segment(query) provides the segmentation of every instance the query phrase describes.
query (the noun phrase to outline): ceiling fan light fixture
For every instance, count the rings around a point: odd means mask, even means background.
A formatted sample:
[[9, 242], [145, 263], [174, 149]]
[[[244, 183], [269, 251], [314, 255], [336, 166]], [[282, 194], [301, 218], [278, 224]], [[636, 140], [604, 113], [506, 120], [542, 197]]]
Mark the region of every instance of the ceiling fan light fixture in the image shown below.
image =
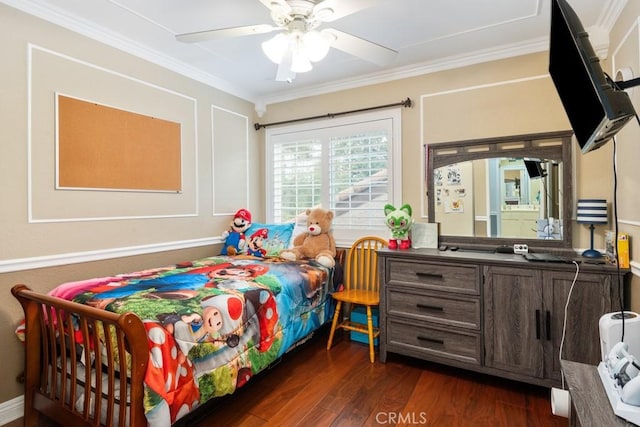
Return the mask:
[[301, 41], [309, 59], [314, 62], [318, 62], [325, 58], [329, 51], [330, 47], [329, 39], [325, 35], [325, 33], [321, 33], [315, 30], [311, 30], [303, 35]]
[[262, 43], [262, 47], [263, 51], [268, 58], [279, 66], [289, 54], [290, 56], [291, 65], [290, 70], [294, 73], [302, 73], [310, 71], [312, 68], [311, 61], [317, 62], [326, 56], [330, 46], [328, 41], [323, 35], [316, 31], [304, 33], [297, 31], [292, 31], [285, 33], [281, 33], [270, 39]]
[[312, 68], [312, 66], [305, 48], [300, 39], [297, 39], [297, 42], [294, 42], [291, 46], [293, 53], [291, 65], [291, 71], [295, 73], [302, 73], [310, 71]]
[[269, 9], [274, 25], [263, 24], [255, 25], [248, 25], [194, 32], [176, 35], [177, 40], [188, 43], [193, 43], [247, 35], [264, 34], [274, 31], [278, 32], [275, 36], [261, 43], [262, 50], [267, 57], [279, 67], [276, 76], [277, 81], [293, 81], [295, 74], [310, 71], [313, 63], [323, 60], [331, 47], [381, 66], [388, 65], [396, 56], [398, 52], [375, 43], [341, 31], [334, 28], [318, 29], [322, 24], [337, 20], [371, 6], [375, 1], [368, 0], [258, 0]]
[[310, 71], [312, 68], [310, 61], [303, 55], [294, 55], [291, 67], [291, 71], [295, 73], [302, 73]]
[[279, 33], [279, 34], [268, 40], [262, 43], [262, 49], [266, 56], [273, 62], [277, 64], [281, 63], [286, 52], [289, 47], [290, 41], [287, 35], [283, 33]]

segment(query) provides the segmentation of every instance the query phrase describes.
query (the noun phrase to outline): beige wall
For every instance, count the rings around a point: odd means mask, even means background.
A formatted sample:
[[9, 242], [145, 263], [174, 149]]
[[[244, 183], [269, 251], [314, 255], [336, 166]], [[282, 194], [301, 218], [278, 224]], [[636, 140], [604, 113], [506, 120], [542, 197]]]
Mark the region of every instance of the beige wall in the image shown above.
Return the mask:
[[[247, 163], [249, 151], [254, 152], [262, 147], [251, 125], [255, 121], [253, 105], [248, 102], [53, 25], [29, 16], [3, 5], [0, 10], [3, 54], [2, 121], [3, 142], [0, 149], [4, 167], [0, 171], [3, 184], [14, 183], [3, 187], [3, 226], [3, 242], [0, 246], [0, 260], [5, 260], [198, 239], [218, 235], [227, 219], [213, 214], [228, 214], [241, 207], [260, 210], [259, 192], [252, 191], [260, 181], [260, 163], [253, 156], [251, 168]], [[181, 193], [159, 193], [103, 191], [55, 191], [55, 96], [56, 92], [143, 114], [180, 122], [182, 127], [182, 166], [183, 188]], [[228, 191], [231, 177], [237, 186], [235, 206], [225, 206], [223, 202], [214, 203], [213, 193]], [[237, 165], [218, 161], [229, 145], [234, 145], [244, 163]]]
[[[247, 205], [259, 219], [264, 213], [262, 191], [264, 130], [255, 133], [251, 127], [242, 140], [240, 129], [228, 129], [216, 119], [222, 117], [239, 127], [257, 120], [249, 103], [162, 68], [6, 7], [0, 4], [0, 49], [3, 53], [3, 80], [0, 84], [0, 121], [2, 132], [0, 147], [0, 197], [0, 267], [25, 259], [46, 259], [66, 254], [107, 253], [111, 249], [157, 245], [167, 242], [196, 241], [218, 235], [227, 225], [229, 212], [239, 203], [224, 184], [238, 177], [237, 167], [247, 168]], [[177, 93], [189, 99], [195, 104], [194, 133], [189, 141], [198, 153], [194, 156], [198, 171], [189, 190], [197, 204], [195, 215], [180, 217], [29, 223], [28, 182], [36, 176], [47, 197], [59, 196], [45, 187], [52, 183], [52, 176], [28, 175], [28, 113], [30, 105], [28, 71], [28, 43], [106, 70], [111, 70]], [[541, 53], [425, 75], [377, 85], [270, 105], [260, 122], [265, 123], [399, 102], [410, 96], [415, 106], [402, 109], [403, 153], [403, 201], [422, 209], [422, 144], [498, 135], [568, 129], [568, 123], [546, 76], [547, 54]], [[21, 385], [12, 380], [22, 371], [21, 347], [12, 332], [21, 316], [20, 309], [9, 293], [10, 286], [20, 281], [44, 291], [61, 282], [118, 273], [167, 264], [216, 253], [216, 246], [184, 248], [175, 251], [42, 268], [0, 273], [5, 304], [0, 305], [0, 338], [4, 344], [0, 352], [8, 379], [0, 387], [0, 403], [22, 394]], [[632, 256], [640, 250], [638, 232], [640, 211], [634, 190], [640, 187], [640, 175], [634, 171], [634, 159], [639, 159], [638, 127], [634, 122], [621, 133], [618, 141], [620, 230], [632, 233]], [[575, 154], [576, 197], [613, 197], [612, 143], [587, 155]], [[611, 63], [630, 63], [638, 70], [639, 53], [632, 40], [637, 37], [638, 2], [628, 2], [611, 39], [611, 59], [603, 64], [611, 74]], [[521, 81], [532, 100], [515, 106], [510, 110], [525, 112], [519, 120], [504, 121], [505, 98], [487, 95], [485, 88], [501, 86], [515, 80]], [[70, 85], [70, 91], [83, 89], [98, 97], [112, 96], [115, 104], [126, 103], [129, 97], [118, 85], [97, 90], [87, 86], [81, 66], [75, 66], [77, 86]], [[40, 122], [37, 132], [40, 150], [53, 142], [51, 108], [39, 104], [50, 120]], [[471, 124], [460, 121], [458, 106], [462, 101], [483, 109], [484, 118]], [[212, 160], [215, 143], [238, 137], [252, 156], [236, 157], [227, 145], [218, 145], [218, 157]], [[588, 229], [574, 226], [574, 248], [586, 248], [589, 244]], [[88, 193], [110, 215], [115, 213], [104, 198]], [[136, 107], [153, 110], [153, 100], [141, 98]], [[597, 230], [596, 247], [603, 247], [603, 230]], [[639, 93], [634, 94], [634, 104], [640, 107]], [[631, 305], [640, 310], [639, 296]], [[426, 210], [416, 209], [423, 221]], [[176, 198], [182, 207], [191, 202]], [[219, 160], [233, 157], [233, 163]]]
[[[403, 142], [403, 201], [411, 204], [418, 213], [424, 202], [422, 180], [423, 175], [422, 144], [516, 134], [571, 129], [548, 74], [548, 53], [538, 53], [360, 88], [270, 105], [261, 121], [271, 122], [363, 108], [397, 102], [409, 97], [414, 101], [414, 107], [402, 110]], [[640, 131], [637, 123], [631, 123], [618, 135], [618, 191], [619, 229], [631, 233], [631, 258], [640, 250], [640, 200], [634, 195], [640, 186], [640, 175], [637, 171], [637, 160], [640, 156]], [[614, 176], [613, 171], [613, 142], [583, 156], [574, 143], [574, 198], [607, 198], [613, 211]], [[640, 49], [634, 45], [638, 39], [639, 2], [628, 2], [612, 34], [609, 57], [601, 62], [604, 70], [614, 77], [616, 63], [634, 67], [636, 77], [640, 75]], [[583, 250], [590, 246], [588, 227], [573, 223], [573, 248]], [[636, 265], [632, 264], [634, 274], [632, 278], [631, 309], [640, 311], [640, 293], [636, 289], [640, 284]], [[604, 248], [604, 227], [597, 227], [593, 244], [597, 248]], [[640, 86], [632, 96], [636, 109], [640, 109]], [[521, 98], [514, 98], [512, 92], [503, 89], [517, 87]], [[426, 209], [423, 208], [419, 220], [426, 220]], [[609, 228], [613, 229], [613, 215], [610, 216]]]
[[[0, 354], [6, 378], [0, 387], [0, 403], [22, 394], [22, 385], [14, 380], [23, 369], [22, 348], [13, 331], [22, 317], [19, 305], [10, 293], [11, 286], [19, 282], [45, 292], [61, 282], [114, 274], [171, 264], [218, 253], [216, 236], [228, 227], [231, 212], [247, 206], [259, 220], [263, 214], [261, 194], [262, 144], [252, 125], [256, 120], [253, 104], [176, 73], [0, 4], [0, 51], [3, 55], [0, 88], [0, 198], [0, 287], [2, 294], [0, 308]], [[180, 193], [113, 192], [85, 190], [55, 190], [55, 96], [57, 92], [114, 107], [181, 123], [183, 189]]]
[[[415, 77], [387, 83], [273, 105], [270, 105], [262, 121], [275, 122], [288, 119], [387, 104], [409, 97], [415, 102], [413, 108], [402, 108], [403, 156], [403, 201], [411, 204], [422, 220], [426, 220], [426, 208], [419, 209], [423, 203], [422, 191], [423, 169], [423, 144], [479, 138], [571, 129], [548, 74], [548, 54], [539, 53]], [[611, 163], [612, 148], [609, 144], [584, 156], [574, 154], [576, 177], [577, 197], [604, 197], [612, 201], [612, 169], [603, 166]], [[589, 247], [589, 235], [587, 227], [575, 226], [574, 231], [574, 248], [585, 248]], [[599, 229], [595, 243], [596, 247], [604, 247], [604, 229]], [[589, 175], [582, 171], [598, 169], [598, 176]]]
[[[617, 196], [619, 230], [630, 234], [632, 266], [636, 271], [638, 267], [633, 262], [634, 257], [637, 261], [640, 252], [640, 199], [637, 195], [640, 187], [640, 173], [638, 167], [638, 159], [640, 159], [640, 126], [633, 120], [618, 134], [616, 147], [617, 155]], [[611, 34], [610, 49], [610, 75], [615, 79], [617, 70], [627, 67], [632, 69], [634, 77], [640, 77], [640, 29], [639, 25], [640, 13], [640, 2], [630, 0], [621, 14]], [[634, 274], [632, 282], [631, 297], [631, 306], [634, 311], [640, 311], [640, 278], [638, 274]], [[640, 113], [640, 86], [631, 90], [631, 97], [636, 111]], [[591, 163], [589, 169], [583, 169], [594, 175], [598, 175], [604, 166], [612, 163], [607, 159], [608, 163]], [[610, 149], [613, 144], [608, 144]], [[606, 167], [611, 170], [611, 165]]]

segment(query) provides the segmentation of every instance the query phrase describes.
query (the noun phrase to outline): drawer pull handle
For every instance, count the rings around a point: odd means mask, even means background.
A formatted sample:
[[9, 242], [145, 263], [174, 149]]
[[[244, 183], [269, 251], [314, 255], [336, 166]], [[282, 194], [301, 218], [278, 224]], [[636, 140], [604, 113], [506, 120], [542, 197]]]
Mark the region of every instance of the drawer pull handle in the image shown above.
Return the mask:
[[431, 278], [442, 279], [444, 275], [440, 274], [434, 273], [429, 273], [417, 272], [415, 273], [417, 277]]
[[417, 338], [420, 341], [426, 341], [428, 342], [437, 344], [442, 345], [444, 344], [444, 341], [440, 339], [438, 339], [422, 336], [418, 335]]
[[535, 310], [535, 314], [536, 330], [536, 339], [539, 340], [541, 335], [541, 325], [540, 327], [541, 315], [540, 310]]
[[437, 311], [443, 312], [444, 310], [444, 308], [442, 307], [429, 305], [421, 304], [417, 303], [416, 306], [417, 308], [422, 309]]

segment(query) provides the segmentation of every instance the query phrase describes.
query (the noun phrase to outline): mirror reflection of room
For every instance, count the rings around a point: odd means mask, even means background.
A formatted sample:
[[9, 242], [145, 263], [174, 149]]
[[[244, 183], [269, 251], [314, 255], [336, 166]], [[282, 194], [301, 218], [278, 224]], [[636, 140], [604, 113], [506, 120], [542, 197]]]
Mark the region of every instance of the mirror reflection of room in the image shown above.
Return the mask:
[[570, 158], [562, 144], [565, 134], [556, 135], [530, 135], [522, 140], [517, 137], [496, 138], [497, 144], [489, 140], [436, 144], [429, 148], [433, 198], [428, 199], [435, 223], [439, 223], [441, 235], [470, 239], [470, 243], [476, 243], [479, 239], [494, 240], [495, 244], [510, 239], [556, 242], [564, 245], [568, 239], [564, 225], [571, 201], [570, 183]]
[[[499, 160], [498, 167], [501, 176], [500, 207], [497, 214], [499, 218], [496, 222], [497, 226], [490, 236], [497, 237], [560, 238], [558, 234], [549, 233], [548, 219], [554, 216], [545, 207], [550, 204], [557, 206], [557, 194], [549, 192], [546, 186], [546, 176], [531, 176], [525, 165], [525, 159], [519, 158], [504, 158]], [[490, 164], [495, 163], [497, 159], [489, 159]]]
[[[555, 221], [561, 208], [560, 193], [554, 190], [553, 182], [557, 182], [561, 165], [552, 161], [540, 160], [541, 168], [545, 176], [531, 176], [526, 167], [524, 158], [493, 158], [463, 162], [438, 168], [434, 172], [436, 203], [435, 212], [443, 234], [471, 236], [558, 239], [562, 238], [560, 223]], [[549, 217], [552, 225], [556, 223], [556, 232], [551, 231]], [[484, 218], [487, 224], [482, 224]]]
[[[522, 165], [511, 165], [507, 163], [506, 165], [501, 164], [500, 166], [503, 177], [502, 183], [504, 186], [504, 191], [502, 192], [504, 207], [505, 208], [512, 206], [519, 206], [523, 204], [523, 200], [529, 192], [526, 191], [522, 192], [522, 184], [524, 180]], [[516, 159], [507, 159], [507, 162], [512, 162]]]

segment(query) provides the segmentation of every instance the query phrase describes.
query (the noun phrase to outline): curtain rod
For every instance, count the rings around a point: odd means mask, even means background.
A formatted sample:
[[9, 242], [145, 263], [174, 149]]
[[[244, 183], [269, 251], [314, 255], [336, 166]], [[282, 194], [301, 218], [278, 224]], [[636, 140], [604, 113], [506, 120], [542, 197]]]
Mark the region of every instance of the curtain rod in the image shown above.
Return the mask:
[[323, 115], [314, 116], [302, 118], [288, 120], [277, 122], [261, 124], [255, 122], [254, 127], [257, 132], [261, 128], [265, 128], [269, 126], [279, 125], [292, 123], [323, 118], [332, 118], [348, 114], [356, 113], [398, 106], [410, 107], [412, 106], [412, 102], [410, 98], [406, 98], [406, 99], [400, 102], [396, 103], [377, 106], [341, 112], [335, 113], [330, 113]]

